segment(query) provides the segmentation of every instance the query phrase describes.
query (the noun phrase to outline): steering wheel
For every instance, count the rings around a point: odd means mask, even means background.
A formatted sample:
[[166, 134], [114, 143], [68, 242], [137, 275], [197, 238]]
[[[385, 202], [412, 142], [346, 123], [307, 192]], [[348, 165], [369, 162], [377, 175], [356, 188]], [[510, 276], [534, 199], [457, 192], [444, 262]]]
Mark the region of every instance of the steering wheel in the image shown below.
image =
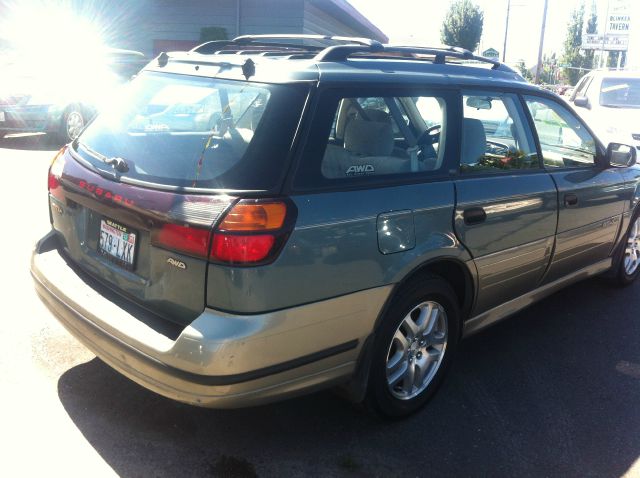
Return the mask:
[[424, 132], [420, 134], [415, 143], [419, 145], [426, 144], [432, 144], [436, 143], [439, 138], [439, 136], [442, 126], [439, 124], [437, 124], [427, 128]]
[[507, 144], [502, 143], [491, 140], [487, 140], [486, 143], [487, 145], [486, 152], [491, 154], [500, 155], [506, 155], [511, 151], [511, 147]]

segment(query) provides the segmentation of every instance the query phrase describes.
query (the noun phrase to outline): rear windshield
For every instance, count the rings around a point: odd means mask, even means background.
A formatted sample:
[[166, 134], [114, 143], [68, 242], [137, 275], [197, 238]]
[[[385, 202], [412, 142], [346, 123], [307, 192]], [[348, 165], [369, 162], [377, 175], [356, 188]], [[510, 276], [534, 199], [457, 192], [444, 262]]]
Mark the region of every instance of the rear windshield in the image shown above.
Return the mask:
[[600, 98], [600, 102], [601, 106], [628, 108], [640, 108], [640, 78], [604, 78], [602, 82]]
[[305, 95], [303, 89], [295, 85], [271, 85], [162, 73], [144, 72], [126, 87], [117, 100], [91, 123], [74, 144], [77, 153], [96, 168], [111, 172], [117, 165], [123, 182], [130, 180], [174, 187], [244, 190], [273, 190], [282, 178], [289, 149], [300, 116]]

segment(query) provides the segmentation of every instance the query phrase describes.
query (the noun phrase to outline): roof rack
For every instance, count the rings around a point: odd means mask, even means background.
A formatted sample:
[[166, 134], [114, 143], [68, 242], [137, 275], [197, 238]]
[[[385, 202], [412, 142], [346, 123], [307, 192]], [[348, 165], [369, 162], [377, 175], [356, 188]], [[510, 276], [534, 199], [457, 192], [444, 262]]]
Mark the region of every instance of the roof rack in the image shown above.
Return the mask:
[[[491, 69], [515, 73], [517, 72], [505, 64], [495, 60], [481, 56], [475, 55], [470, 51], [462, 48], [447, 46], [431, 47], [396, 45], [385, 45], [375, 40], [357, 37], [304, 34], [262, 34], [238, 36], [232, 40], [219, 40], [207, 42], [195, 47], [190, 51], [205, 54], [222, 54], [276, 56], [291, 59], [308, 59], [312, 58], [319, 62], [339, 62], [348, 60], [352, 56], [359, 58], [411, 59], [416, 60], [428, 59], [437, 64], [445, 64], [448, 59], [454, 59], [479, 62], [491, 64]], [[330, 46], [313, 45], [287, 42], [293, 40], [338, 43]], [[421, 56], [428, 56], [434, 58], [421, 58]]]
[[365, 38], [306, 34], [262, 34], [260, 35], [247, 35], [239, 36], [231, 40], [215, 40], [204, 43], [195, 47], [189, 51], [205, 54], [235, 53], [248, 54], [271, 52], [293, 52], [297, 53], [304, 52], [320, 52], [327, 46], [281, 42], [293, 40], [346, 43], [374, 47], [381, 44], [374, 40]]
[[384, 45], [380, 44], [369, 48], [358, 45], [337, 45], [329, 47], [323, 50], [316, 55], [315, 60], [321, 62], [335, 62], [346, 61], [350, 56], [355, 55], [366, 58], [375, 58], [420, 59], [416, 55], [425, 55], [433, 56], [433, 63], [440, 64], [446, 63], [446, 58], [452, 58], [470, 61], [476, 61], [491, 64], [493, 69], [514, 72], [515, 71], [503, 63], [486, 57], [474, 55], [471, 51], [462, 48], [446, 46], [438, 47], [405, 46], [401, 45]]

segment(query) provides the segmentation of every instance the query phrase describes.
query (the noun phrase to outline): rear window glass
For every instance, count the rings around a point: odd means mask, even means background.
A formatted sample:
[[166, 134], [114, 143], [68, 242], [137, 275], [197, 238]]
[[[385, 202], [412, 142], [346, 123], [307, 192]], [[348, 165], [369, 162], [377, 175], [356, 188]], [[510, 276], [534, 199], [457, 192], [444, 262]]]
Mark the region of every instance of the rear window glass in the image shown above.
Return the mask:
[[269, 190], [275, 188], [281, 179], [288, 152], [304, 101], [304, 90], [294, 85], [271, 85], [170, 74], [145, 72], [130, 84], [114, 104], [102, 113], [88, 126], [74, 146], [79, 154], [97, 168], [112, 171], [112, 158], [121, 158], [129, 169], [121, 174], [121, 181], [133, 180], [170, 186], [199, 188]]

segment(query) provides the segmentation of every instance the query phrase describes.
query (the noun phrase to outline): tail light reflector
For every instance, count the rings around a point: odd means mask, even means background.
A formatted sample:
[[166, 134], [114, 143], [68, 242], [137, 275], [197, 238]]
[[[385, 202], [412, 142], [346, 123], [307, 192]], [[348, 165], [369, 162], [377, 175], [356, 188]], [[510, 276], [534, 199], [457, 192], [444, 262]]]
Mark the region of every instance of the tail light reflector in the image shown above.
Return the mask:
[[207, 229], [199, 228], [186, 225], [172, 224], [168, 223], [163, 225], [161, 228], [153, 232], [151, 240], [153, 244], [164, 248], [187, 254], [207, 258], [208, 252], [211, 230]]
[[270, 234], [250, 235], [231, 235], [216, 233], [214, 236], [211, 251], [211, 256], [220, 261], [234, 263], [253, 263], [262, 261], [268, 256], [275, 242], [275, 236]]

